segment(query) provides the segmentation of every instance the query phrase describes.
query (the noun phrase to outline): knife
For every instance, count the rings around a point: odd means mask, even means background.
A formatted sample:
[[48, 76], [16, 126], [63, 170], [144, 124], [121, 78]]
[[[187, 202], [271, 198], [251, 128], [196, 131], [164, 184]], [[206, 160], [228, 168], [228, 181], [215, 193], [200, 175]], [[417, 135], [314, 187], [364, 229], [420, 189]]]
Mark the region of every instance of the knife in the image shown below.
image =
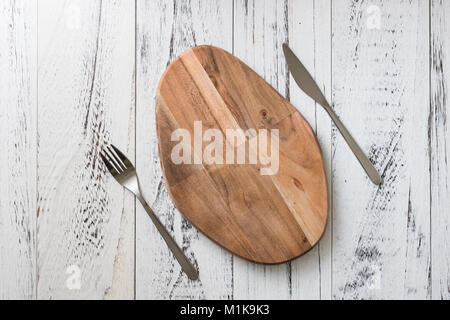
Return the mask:
[[298, 86], [317, 103], [323, 106], [341, 133], [343, 137], [349, 146], [373, 183], [379, 186], [382, 182], [382, 179], [378, 172], [362, 150], [345, 127], [329, 104], [316, 83], [310, 74], [286, 43], [283, 44], [283, 49], [289, 70]]

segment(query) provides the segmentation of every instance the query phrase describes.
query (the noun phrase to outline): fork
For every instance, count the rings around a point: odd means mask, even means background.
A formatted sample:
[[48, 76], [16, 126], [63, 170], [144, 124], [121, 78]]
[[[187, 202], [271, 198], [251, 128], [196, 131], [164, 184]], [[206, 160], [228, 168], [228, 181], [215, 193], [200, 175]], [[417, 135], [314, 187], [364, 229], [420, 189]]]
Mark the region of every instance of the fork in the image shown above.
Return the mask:
[[111, 174], [117, 182], [134, 194], [141, 203], [152, 221], [170, 249], [186, 274], [190, 279], [194, 280], [198, 279], [198, 273], [195, 267], [191, 263], [150, 207], [142, 196], [138, 177], [134, 166], [124, 154], [112, 144], [102, 149], [100, 155], [104, 163]]

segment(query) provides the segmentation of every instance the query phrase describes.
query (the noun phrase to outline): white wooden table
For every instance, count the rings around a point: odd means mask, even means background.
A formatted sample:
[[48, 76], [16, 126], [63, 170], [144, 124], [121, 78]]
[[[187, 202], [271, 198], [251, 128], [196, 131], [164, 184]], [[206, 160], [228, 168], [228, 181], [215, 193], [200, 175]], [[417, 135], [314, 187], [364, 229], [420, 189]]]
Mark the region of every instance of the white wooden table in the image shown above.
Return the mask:
[[[0, 5], [0, 299], [23, 298], [54, 299], [62, 298], [189, 299], [354, 299], [389, 298], [450, 299], [450, 155], [449, 108], [450, 64], [450, 1], [444, 0], [216, 0], [210, 1], [136, 0], [71, 1], [49, 0], [1, 0]], [[208, 43], [227, 49], [247, 63], [297, 106], [316, 131], [327, 166], [331, 206], [328, 230], [318, 246], [302, 258], [283, 265], [265, 266], [249, 263], [222, 250], [184, 220], [172, 204], [162, 179], [155, 135], [154, 98], [158, 80], [169, 63], [188, 47]], [[185, 276], [139, 204], [101, 169], [98, 152], [105, 142], [114, 142], [135, 160], [147, 200], [198, 268], [201, 280], [193, 282]], [[289, 76], [281, 47], [287, 41], [315, 77], [345, 124], [382, 174], [385, 182], [380, 188], [372, 184], [323, 110], [304, 95]]]

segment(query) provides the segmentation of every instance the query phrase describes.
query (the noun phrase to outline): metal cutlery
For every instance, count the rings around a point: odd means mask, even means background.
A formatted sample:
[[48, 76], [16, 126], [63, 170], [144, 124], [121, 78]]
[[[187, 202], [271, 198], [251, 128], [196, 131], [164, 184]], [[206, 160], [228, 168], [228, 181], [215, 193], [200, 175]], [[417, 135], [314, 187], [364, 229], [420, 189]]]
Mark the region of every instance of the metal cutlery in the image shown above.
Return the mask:
[[139, 182], [135, 168], [126, 156], [117, 148], [113, 145], [105, 147], [101, 152], [100, 155], [107, 168], [117, 182], [134, 194], [141, 203], [152, 221], [172, 252], [184, 271], [190, 279], [194, 280], [198, 279], [198, 273], [195, 267], [191, 263], [180, 248], [150, 207], [145, 200], [142, 195]]
[[347, 143], [374, 184], [379, 185], [382, 183], [382, 179], [378, 172], [362, 150], [345, 127], [329, 104], [318, 86], [310, 74], [300, 61], [291, 50], [287, 44], [283, 44], [283, 49], [289, 70], [298, 86], [309, 96], [326, 110]]

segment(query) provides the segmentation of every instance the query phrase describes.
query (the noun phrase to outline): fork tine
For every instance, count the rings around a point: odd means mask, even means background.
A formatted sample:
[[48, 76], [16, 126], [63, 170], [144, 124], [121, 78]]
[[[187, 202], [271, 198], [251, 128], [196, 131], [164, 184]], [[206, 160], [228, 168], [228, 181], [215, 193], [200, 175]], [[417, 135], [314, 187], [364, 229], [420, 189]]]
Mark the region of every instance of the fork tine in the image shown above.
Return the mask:
[[112, 156], [110, 151], [107, 146], [104, 150], [103, 148], [103, 153], [107, 159], [108, 159], [111, 164], [116, 170], [119, 174], [123, 172], [125, 170], [117, 161], [114, 156]]
[[127, 168], [125, 164], [123, 162], [110, 146], [107, 147], [108, 155], [111, 157], [114, 162], [114, 163], [118, 165], [122, 172], [123, 171], [127, 169]]
[[105, 157], [119, 174], [123, 172], [124, 170], [119, 164], [115, 158], [111, 155], [107, 147], [103, 150], [103, 154]]
[[116, 147], [112, 144], [110, 146], [112, 147], [121, 160], [125, 165], [125, 166], [129, 168], [130, 167], [134, 167], [133, 165], [127, 157]]
[[116, 169], [114, 168], [110, 162], [105, 156], [103, 153], [103, 149], [100, 153], [100, 156], [103, 162], [107, 168], [109, 172], [113, 175], [116, 175], [118, 173]]

